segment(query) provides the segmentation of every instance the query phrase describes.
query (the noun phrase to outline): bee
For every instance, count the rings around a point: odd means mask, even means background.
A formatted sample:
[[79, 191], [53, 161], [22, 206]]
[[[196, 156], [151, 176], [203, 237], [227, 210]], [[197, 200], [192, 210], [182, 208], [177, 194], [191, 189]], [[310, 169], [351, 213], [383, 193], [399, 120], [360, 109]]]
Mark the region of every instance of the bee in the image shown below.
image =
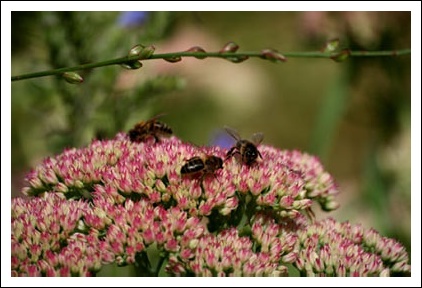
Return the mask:
[[262, 156], [257, 147], [263, 140], [263, 133], [254, 133], [251, 138], [251, 141], [243, 139], [239, 136], [238, 132], [232, 128], [225, 126], [225, 129], [229, 135], [230, 135], [237, 141], [235, 145], [227, 152], [225, 160], [229, 159], [237, 154], [239, 154], [243, 163], [249, 166], [255, 162], [259, 156], [262, 160]]
[[182, 166], [180, 171], [181, 175], [192, 175], [201, 174], [201, 181], [206, 175], [213, 174], [219, 169], [223, 169], [223, 160], [219, 157], [212, 155], [205, 155], [201, 157], [197, 156], [191, 158]]
[[153, 137], [155, 140], [155, 142], [159, 142], [159, 136], [168, 136], [172, 134], [172, 130], [169, 126], [163, 123], [156, 120], [164, 114], [160, 114], [146, 121], [142, 121], [137, 123], [133, 128], [129, 130], [128, 135], [132, 142], [141, 142], [145, 141], [149, 138]]

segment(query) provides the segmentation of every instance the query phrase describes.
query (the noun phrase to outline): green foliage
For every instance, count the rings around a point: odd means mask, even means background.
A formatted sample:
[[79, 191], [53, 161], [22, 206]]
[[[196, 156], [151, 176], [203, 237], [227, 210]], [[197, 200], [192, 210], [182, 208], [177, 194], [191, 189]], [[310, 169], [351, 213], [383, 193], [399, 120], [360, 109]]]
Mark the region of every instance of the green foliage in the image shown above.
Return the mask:
[[[77, 147], [89, 143], [90, 139], [107, 137], [125, 129], [130, 125], [156, 112], [151, 98], [157, 101], [157, 97], [184, 87], [183, 80], [175, 76], [149, 76], [146, 81], [140, 81], [128, 87], [118, 88], [120, 81], [131, 81], [122, 78], [122, 70], [115, 67], [108, 67], [101, 69], [79, 71], [80, 76], [84, 79], [84, 84], [71, 86], [59, 77], [50, 79], [46, 78], [19, 83], [12, 86], [12, 97], [14, 153], [18, 156], [23, 154], [27, 160], [13, 163], [29, 167], [33, 163], [26, 163], [38, 155], [56, 153], [66, 147]], [[27, 26], [15, 25], [13, 40], [17, 48], [13, 59], [19, 59], [29, 54], [28, 61], [17, 61], [18, 65], [12, 68], [21, 71], [34, 71], [40, 69], [53, 69], [98, 61], [107, 57], [127, 54], [128, 48], [140, 41], [144, 43], [154, 43], [169, 35], [173, 21], [173, 14], [168, 12], [149, 12], [145, 23], [137, 29], [124, 27], [118, 24], [119, 12], [53, 12], [31, 13], [14, 12], [12, 16], [13, 23], [31, 23], [31, 35], [20, 40], [15, 35], [22, 35]], [[26, 143], [26, 138], [35, 138], [36, 142]], [[22, 112], [27, 117], [18, 117]], [[19, 166], [13, 169], [20, 170]]]

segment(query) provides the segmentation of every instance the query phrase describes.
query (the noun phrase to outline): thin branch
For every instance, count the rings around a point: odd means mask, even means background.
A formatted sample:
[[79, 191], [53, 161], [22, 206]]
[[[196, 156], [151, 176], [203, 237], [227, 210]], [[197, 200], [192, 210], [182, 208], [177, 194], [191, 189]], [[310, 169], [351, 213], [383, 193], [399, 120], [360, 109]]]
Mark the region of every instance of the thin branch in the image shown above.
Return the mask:
[[355, 51], [345, 50], [338, 52], [322, 52], [318, 51], [312, 52], [289, 52], [281, 54], [275, 50], [269, 49], [263, 50], [259, 52], [231, 52], [236, 50], [235, 48], [228, 52], [224, 51], [216, 52], [205, 52], [202, 48], [198, 47], [197, 48], [202, 50], [157, 54], [150, 55], [146, 58], [140, 54], [136, 55], [131, 55], [110, 60], [56, 69], [38, 72], [12, 76], [10, 81], [17, 81], [21, 80], [55, 75], [60, 76], [64, 73], [67, 72], [77, 71], [96, 68], [113, 65], [122, 65], [136, 61], [141, 61], [159, 59], [163, 59], [172, 62], [176, 62], [180, 61], [182, 57], [194, 57], [199, 59], [210, 58], [219, 58], [226, 59], [235, 63], [241, 62], [251, 57], [259, 58], [276, 62], [286, 61], [286, 58], [330, 58], [336, 60], [335, 57], [340, 56], [346, 52], [347, 57], [390, 57], [407, 55], [411, 55], [411, 50], [407, 49], [387, 51]]

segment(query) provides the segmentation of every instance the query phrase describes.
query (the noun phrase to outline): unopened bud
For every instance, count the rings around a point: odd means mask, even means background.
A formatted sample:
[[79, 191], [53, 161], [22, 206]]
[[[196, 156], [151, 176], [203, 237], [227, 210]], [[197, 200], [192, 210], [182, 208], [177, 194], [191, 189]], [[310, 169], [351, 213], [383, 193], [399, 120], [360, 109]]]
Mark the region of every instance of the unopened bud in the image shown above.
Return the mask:
[[327, 211], [332, 211], [337, 209], [338, 207], [339, 209], [340, 204], [337, 202], [333, 200], [329, 201], [325, 202], [327, 203], [323, 203], [322, 207], [321, 207], [323, 210], [329, 212]]
[[[198, 46], [194, 46], [194, 47], [189, 48], [191, 49], [186, 50], [186, 52], [206, 53], [206, 52], [203, 48]], [[195, 58], [200, 59], [204, 59], [207, 57], [205, 56], [195, 56]]]
[[179, 62], [183, 59], [179, 56], [173, 56], [175, 57], [163, 58], [165, 61], [172, 63]]
[[236, 43], [232, 42], [228, 42], [219, 52], [220, 53], [226, 53], [235, 52], [237, 51], [239, 47]]
[[139, 57], [139, 59], [147, 59], [151, 57], [155, 51], [155, 46], [149, 45], [151, 46], [147, 46], [140, 52]]
[[73, 72], [64, 72], [62, 75], [62, 76], [68, 83], [73, 84], [78, 84], [83, 82], [84, 81], [82, 77], [77, 73]]
[[125, 63], [122, 63], [121, 66], [126, 69], [131, 70], [135, 70], [141, 68], [143, 66], [141, 62], [137, 60], [133, 60], [135, 61], [129, 61]]
[[245, 55], [238, 55], [240, 56], [228, 57], [224, 59], [231, 61], [233, 63], [240, 63], [248, 59], [249, 57]]
[[275, 62], [283, 62], [287, 61], [287, 58], [276, 50], [274, 49], [265, 49], [261, 51], [261, 58]]
[[342, 62], [348, 59], [350, 55], [350, 51], [351, 50], [347, 49], [342, 50], [342, 51], [331, 56], [330, 58], [337, 62]]
[[382, 270], [379, 276], [382, 277], [388, 277], [390, 276], [390, 272], [389, 268], [386, 268]]
[[334, 52], [339, 46], [340, 41], [338, 40], [340, 39], [336, 38], [331, 40], [330, 40], [326, 42], [325, 46], [320, 50], [323, 52]]
[[149, 46], [144, 46], [140, 44], [138, 44], [131, 49], [128, 54], [129, 58], [131, 56], [138, 56], [138, 60], [147, 59], [151, 57], [155, 51], [155, 47], [151, 45]]
[[138, 56], [140, 52], [141, 52], [144, 47], [144, 46], [141, 45], [137, 45], [132, 48], [130, 50], [128, 54], [128, 56]]
[[74, 186], [77, 188], [83, 188], [84, 187], [84, 183], [82, 181], [78, 180], [77, 179], [74, 183]]

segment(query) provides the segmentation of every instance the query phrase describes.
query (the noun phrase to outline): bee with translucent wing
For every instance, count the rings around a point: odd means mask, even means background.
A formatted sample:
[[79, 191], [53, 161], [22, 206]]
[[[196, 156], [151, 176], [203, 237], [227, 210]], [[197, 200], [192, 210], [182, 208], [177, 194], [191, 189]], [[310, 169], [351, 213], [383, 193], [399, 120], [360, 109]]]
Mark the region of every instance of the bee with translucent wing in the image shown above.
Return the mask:
[[161, 136], [168, 136], [173, 133], [172, 129], [166, 124], [156, 120], [165, 114], [159, 114], [148, 120], [138, 122], [133, 128], [129, 130], [128, 135], [132, 142], [143, 142], [152, 137], [155, 139], [155, 142], [159, 142]]
[[227, 152], [225, 160], [229, 159], [231, 157], [235, 156], [236, 154], [240, 155], [242, 162], [247, 165], [252, 165], [256, 160], [259, 156], [262, 160], [262, 156], [257, 147], [263, 140], [263, 133], [254, 133], [251, 138], [251, 141], [247, 140], [241, 138], [239, 134], [235, 129], [225, 126], [226, 132], [230, 135], [237, 141], [235, 145]]

